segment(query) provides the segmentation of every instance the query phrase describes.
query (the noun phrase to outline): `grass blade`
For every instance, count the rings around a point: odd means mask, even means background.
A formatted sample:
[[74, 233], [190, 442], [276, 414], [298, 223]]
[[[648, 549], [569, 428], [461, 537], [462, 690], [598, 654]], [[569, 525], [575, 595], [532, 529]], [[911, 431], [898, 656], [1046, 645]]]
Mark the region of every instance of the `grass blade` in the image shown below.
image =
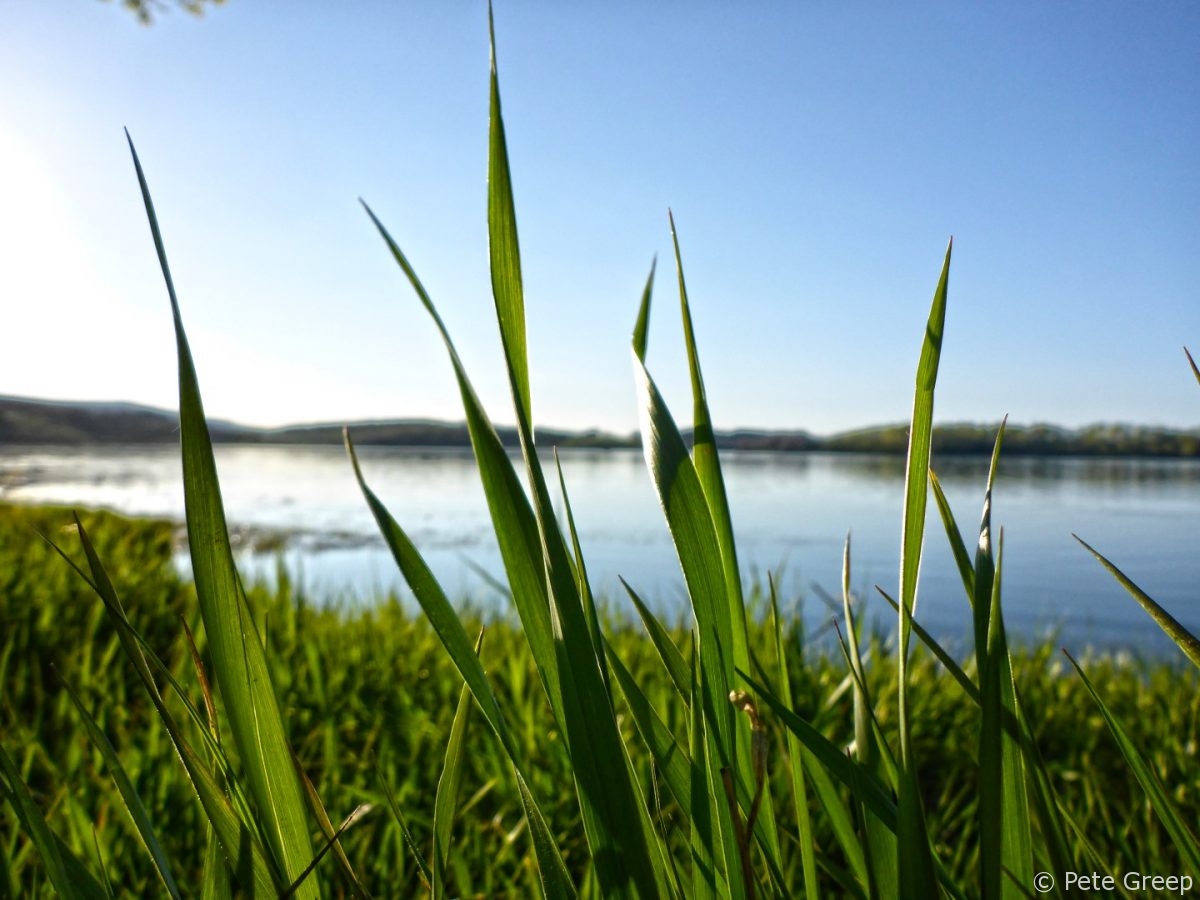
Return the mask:
[[[434, 807], [433, 826], [432, 874], [433, 878], [432, 892], [434, 900], [446, 897], [446, 879], [454, 820], [457, 809], [466, 749], [466, 737], [470, 716], [472, 695], [469, 688], [464, 683], [452, 723], [442, 773], [438, 781]], [[482, 630], [474, 647], [475, 655], [479, 655], [483, 639]]]
[[633, 603], [654, 647], [662, 662], [682, 702], [687, 706], [690, 702], [690, 682], [691, 678], [688, 665], [666, 628], [653, 614], [642, 599], [622, 577], [621, 583]]
[[906, 900], [917, 900], [934, 895], [936, 888], [935, 873], [917, 776], [917, 764], [912, 752], [909, 714], [907, 660], [922, 552], [930, 461], [934, 392], [941, 353], [952, 242], [948, 246], [929, 316], [917, 371], [906, 468], [900, 561], [900, 612], [898, 662], [899, 719], [902, 767], [899, 789], [899, 822], [898, 835], [900, 896]]
[[1134, 598], [1189, 659], [1195, 666], [1200, 667], [1200, 640], [1139, 587], [1111, 562], [1077, 535], [1072, 534], [1076, 540], [1096, 558]]
[[1129, 737], [1124, 727], [1109, 710], [1077, 661], [1064, 650], [1067, 657], [1076, 670], [1099, 709], [1130, 769], [1149, 800], [1151, 807], [1170, 836], [1187, 871], [1200, 872], [1200, 843], [1178, 812], [1168, 793], [1150, 764]]
[[[139, 159], [130, 139], [130, 148], [173, 314], [179, 363], [180, 419], [186, 515], [193, 572], [216, 677], [230, 723], [230, 727], [270, 848], [287, 883], [297, 877], [313, 854], [304, 805], [262, 646], [250, 617], [234, 565], [213, 454], [196, 374], [153, 205]], [[307, 881], [296, 894], [302, 899], [319, 897], [317, 882]]]
[[525, 420], [532, 423], [531, 398], [527, 352], [522, 274], [510, 169], [500, 99], [493, 12], [489, 1], [490, 81], [488, 180], [487, 198], [489, 247], [493, 293], [505, 356], [510, 370], [515, 400]]
[[68, 900], [104, 898], [108, 895], [103, 886], [53, 833], [33, 799], [15, 763], [1, 744], [0, 746], [0, 773], [7, 782], [6, 795], [11, 806], [39, 853], [51, 884], [57, 893]]
[[1200, 383], [1200, 368], [1198, 368], [1196, 363], [1189, 350], [1184, 346], [1184, 351], [1197, 382]]
[[1007, 721], [1015, 722], [1017, 714], [1015, 692], [1001, 608], [1003, 531], [992, 589], [986, 658], [981, 678], [982, 726], [980, 741], [980, 793], [979, 802], [982, 897], [1015, 898], [1033, 881], [1032, 841], [1020, 736], [1004, 726]]
[[[121, 643], [166, 729], [219, 843], [227, 866], [245, 889], [264, 896], [278, 895], [282, 888], [275, 858], [270, 856], [252, 819], [235, 811], [218, 778], [185, 739], [181, 728], [166, 706], [151, 673], [140, 637], [127, 618], [120, 600], [82, 523], [76, 516], [75, 525], [92, 575], [88, 582], [102, 599], [116, 628]], [[201, 730], [209, 748], [223, 758], [223, 749], [216, 745], [198, 713], [189, 702], [188, 711]], [[178, 685], [171, 682], [179, 696], [184, 696]], [[158, 659], [151, 657], [160, 669], [166, 669]], [[54, 549], [68, 559], [58, 547]]]
[[168, 858], [159, 841], [144, 805], [110, 741], [84, 706], [76, 691], [64, 681], [64, 687], [85, 725], [93, 744], [100, 752], [114, 779], [123, 802], [133, 821], [138, 835], [152, 859], [156, 870], [168, 894], [175, 899], [181, 896], [172, 874]]

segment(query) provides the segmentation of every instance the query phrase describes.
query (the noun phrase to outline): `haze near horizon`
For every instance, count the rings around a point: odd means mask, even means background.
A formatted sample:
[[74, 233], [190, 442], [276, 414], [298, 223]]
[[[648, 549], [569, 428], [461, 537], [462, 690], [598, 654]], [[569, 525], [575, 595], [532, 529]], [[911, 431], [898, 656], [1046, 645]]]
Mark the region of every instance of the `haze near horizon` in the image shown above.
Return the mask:
[[[906, 419], [922, 330], [948, 236], [956, 239], [937, 410], [938, 421], [1125, 422], [1192, 428], [1200, 419], [1182, 345], [1200, 346], [1200, 197], [1194, 152], [1200, 144], [1200, 7], [1177, 2], [1146, 9], [1116, 2], [1048, 8], [1024, 2], [993, 9], [938, 3], [858, 10], [766, 4], [738, 11], [715, 4], [561, 9], [507, 1], [496, 6], [499, 70], [522, 242], [535, 419], [544, 426], [628, 433], [637, 428], [628, 339], [651, 257], [659, 260], [648, 364], [683, 422], [690, 407], [666, 208], [674, 208], [711, 409], [718, 428], [804, 429], [820, 435]], [[423, 7], [226, 2], [198, 20], [172, 9], [147, 29], [113, 2], [60, 7], [18, 0], [0, 8], [0, 75], [11, 88], [0, 96], [0, 291], [9, 314], [0, 366], [0, 394], [177, 406], [170, 314], [122, 131], [127, 125], [148, 173], [210, 416], [261, 426], [361, 419], [462, 418], [453, 378], [438, 337], [356, 201], [363, 196], [400, 242], [437, 303], [487, 407], [499, 423], [512, 420], [490, 297], [486, 244], [487, 21], [484, 3]]]

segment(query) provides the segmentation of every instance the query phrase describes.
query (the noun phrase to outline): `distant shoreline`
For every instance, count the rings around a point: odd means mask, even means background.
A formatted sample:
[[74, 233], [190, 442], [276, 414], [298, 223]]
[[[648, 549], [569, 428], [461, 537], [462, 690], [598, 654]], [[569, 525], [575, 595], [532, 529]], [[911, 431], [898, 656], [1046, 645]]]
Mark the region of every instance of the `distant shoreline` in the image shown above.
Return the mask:
[[[0, 445], [45, 445], [74, 446], [172, 443], [178, 440], [178, 416], [174, 412], [126, 403], [57, 402], [0, 396]], [[1200, 458], [1200, 428], [1178, 429], [1122, 424], [1100, 424], [1071, 429], [1045, 424], [1007, 426], [1004, 441], [1004, 455], [1045, 456]], [[822, 436], [799, 430], [738, 429], [714, 432], [719, 449], [770, 451], [904, 454], [907, 446], [907, 426], [899, 423]], [[347, 422], [357, 445], [407, 447], [470, 447], [470, 437], [465, 423], [418, 420]], [[276, 445], [341, 445], [343, 424], [323, 423], [262, 429], [213, 419], [208, 425], [214, 443]], [[992, 449], [998, 424], [955, 423], [934, 427], [933, 451], [948, 455], [987, 455]], [[535, 436], [540, 445], [594, 449], [621, 449], [641, 447], [638, 434], [615, 435], [597, 430], [538, 429]], [[519, 446], [515, 428], [502, 426], [496, 428], [504, 445]], [[683, 436], [690, 441], [690, 429]]]

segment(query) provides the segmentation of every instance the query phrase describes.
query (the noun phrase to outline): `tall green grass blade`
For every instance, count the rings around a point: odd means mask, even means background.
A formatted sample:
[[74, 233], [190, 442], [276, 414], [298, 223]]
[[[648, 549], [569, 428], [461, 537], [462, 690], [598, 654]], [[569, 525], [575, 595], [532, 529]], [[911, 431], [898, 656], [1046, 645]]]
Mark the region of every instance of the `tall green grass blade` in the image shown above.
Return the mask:
[[[1027, 885], [1033, 883], [1033, 850], [1020, 735], [1005, 727], [1005, 722], [1015, 722], [1017, 714], [1015, 692], [1001, 608], [1003, 531], [992, 590], [986, 664], [981, 676], [982, 728], [980, 743], [980, 797], [979, 802], [982, 897], [1016, 898]], [[981, 533], [981, 549], [985, 539]]]
[[500, 102], [493, 27], [489, 143], [488, 225], [493, 291], [513, 397], [517, 424], [541, 540], [541, 553], [552, 609], [552, 624], [563, 702], [563, 721], [585, 829], [599, 885], [606, 896], [655, 895], [662, 883], [650, 846], [652, 840], [632, 775], [626, 764], [623, 744], [612, 706], [603, 649], [596, 641], [576, 582], [561, 531], [557, 525], [541, 465], [534, 447], [521, 274], [515, 211]]
[[[432, 893], [434, 900], [440, 900], [446, 896], [447, 867], [452, 846], [452, 833], [462, 779], [466, 747], [466, 736], [470, 718], [472, 696], [469, 687], [464, 684], [452, 723], [441, 776], [438, 782], [434, 806], [433, 827], [432, 874], [433, 878]], [[475, 655], [479, 655], [483, 639], [482, 630], [474, 647]]]
[[1183, 864], [1185, 871], [1200, 872], [1200, 842], [1179, 813], [1173, 801], [1150, 763], [1131, 739], [1122, 723], [1113, 715], [1077, 661], [1064, 650], [1067, 657], [1079, 675], [1096, 704], [1129, 767], [1148, 799], [1152, 809], [1171, 838]]
[[1184, 346], [1184, 351], [1197, 382], [1200, 383], [1200, 368], [1198, 368], [1196, 363], [1189, 350]]
[[745, 611], [730, 512], [699, 360], [676, 228], [672, 213], [668, 213], [676, 263], [683, 328], [693, 395], [693, 460], [713, 521], [720, 551], [726, 589], [724, 614], [730, 618], [734, 667], [749, 668]]
[[93, 744], [100, 752], [117, 786], [123, 802], [134, 824], [138, 835], [150, 856], [166, 891], [172, 898], [179, 898], [181, 894], [172, 874], [169, 861], [163, 849], [144, 805], [110, 741], [83, 704], [77, 693], [65, 680], [63, 685], [86, 727]]
[[[179, 363], [180, 421], [186, 516], [193, 571], [217, 683], [223, 698], [233, 737], [272, 852], [288, 883], [300, 873], [313, 854], [304, 805], [263, 650], [250, 616], [234, 565], [213, 455], [196, 375], [155, 211], [140, 162], [130, 140], [130, 148], [173, 314]], [[299, 898], [319, 897], [318, 883], [308, 882], [296, 893]]]
[[[717, 729], [721, 766], [732, 765], [733, 711], [725, 700], [733, 686], [732, 632], [729, 616], [725, 614], [724, 577], [716, 533], [697, 473], [679, 432], [657, 387], [635, 354], [635, 373], [638, 383], [644, 452], [654, 485], [664, 512], [689, 593], [699, 638], [701, 683], [708, 708], [706, 715]], [[713, 708], [714, 698], [720, 698], [719, 704]]]
[[526, 421], [532, 422], [531, 399], [525, 323], [523, 287], [516, 219], [504, 126], [501, 112], [493, 12], [489, 1], [490, 83], [488, 178], [487, 200], [489, 245], [493, 294], [506, 359], [510, 368], [515, 399]]
[[899, 821], [898, 834], [900, 897], [909, 900], [932, 896], [936, 890], [935, 873], [917, 775], [917, 764], [912, 752], [908, 694], [908, 653], [921, 559], [927, 502], [934, 396], [944, 328], [949, 269], [952, 250], [952, 240], [947, 249], [938, 285], [935, 291], [917, 370], [906, 470], [900, 561], [900, 612], [898, 663], [899, 720], [902, 767], [899, 789]]
[[372, 210], [364, 203], [364, 208], [440, 333], [454, 370], [466, 416], [469, 434], [514, 603], [533, 657], [557, 720], [562, 726], [562, 706], [544, 568], [541, 561], [541, 541], [536, 520], [529, 502], [503, 445], [474, 391], [448, 332], [428, 294], [405, 255]]
[[[587, 570], [557, 449], [555, 447], [554, 456], [573, 555], [577, 589], [582, 603], [592, 643], [596, 648], [604, 646], [599, 620]], [[612, 695], [607, 668], [602, 666], [601, 671], [606, 693]]]
[[1200, 640], [1136, 584], [1121, 570], [1077, 535], [1072, 534], [1076, 540], [1096, 558], [1134, 598], [1195, 666], [1200, 667]]
[[[693, 398], [693, 437], [692, 458], [714, 525], [725, 582], [724, 600], [717, 613], [729, 619], [730, 651], [734, 667], [748, 670], [750, 666], [746, 614], [731, 515], [702, 374], [684, 273], [678, 236], [673, 214], [668, 212], [676, 266], [683, 331]], [[735, 757], [740, 786], [752, 784], [754, 777], [749, 725], [743, 720], [736, 717]], [[779, 852], [771, 797], [768, 793], [762, 800], [759, 814], [767, 825], [765, 853], [771, 866], [778, 868]], [[638, 330], [635, 325], [635, 345]]]
[[52, 831], [30, 793], [15, 762], [0, 744], [0, 771], [7, 783], [7, 798], [14, 812], [40, 854], [46, 873], [55, 891], [63, 898], [87, 900], [107, 897], [103, 884], [90, 873]]

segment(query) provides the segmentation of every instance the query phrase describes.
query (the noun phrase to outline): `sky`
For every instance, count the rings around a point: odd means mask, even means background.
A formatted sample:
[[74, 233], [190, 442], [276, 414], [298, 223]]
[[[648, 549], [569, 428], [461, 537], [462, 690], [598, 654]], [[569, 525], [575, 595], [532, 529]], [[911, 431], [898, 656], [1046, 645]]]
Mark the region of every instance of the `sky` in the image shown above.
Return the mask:
[[[1200, 396], [1181, 347], [1200, 348], [1200, 5], [1193, 2], [682, 3], [557, 4], [496, 0], [498, 62], [523, 258], [535, 422], [547, 426], [633, 432], [638, 416], [628, 341], [652, 259], [659, 261], [647, 364], [682, 424], [690, 423], [690, 400], [667, 211], [674, 213], [710, 405], [716, 426], [804, 429], [823, 434], [907, 419], [926, 316], [949, 237], [955, 240], [936, 414], [937, 421], [1122, 422], [1190, 428], [1200, 424]], [[116, 2], [5, 0], [0, 18], [0, 394], [178, 406], [171, 316], [122, 128], [132, 134], [152, 191], [209, 415], [257, 425], [378, 418], [463, 418], [450, 366], [435, 330], [359, 205], [362, 197], [387, 225], [428, 288], [493, 419], [513, 422], [490, 291], [486, 237], [487, 13], [483, 1], [437, 3], [228, 0], [199, 19], [172, 8], [146, 28]]]

